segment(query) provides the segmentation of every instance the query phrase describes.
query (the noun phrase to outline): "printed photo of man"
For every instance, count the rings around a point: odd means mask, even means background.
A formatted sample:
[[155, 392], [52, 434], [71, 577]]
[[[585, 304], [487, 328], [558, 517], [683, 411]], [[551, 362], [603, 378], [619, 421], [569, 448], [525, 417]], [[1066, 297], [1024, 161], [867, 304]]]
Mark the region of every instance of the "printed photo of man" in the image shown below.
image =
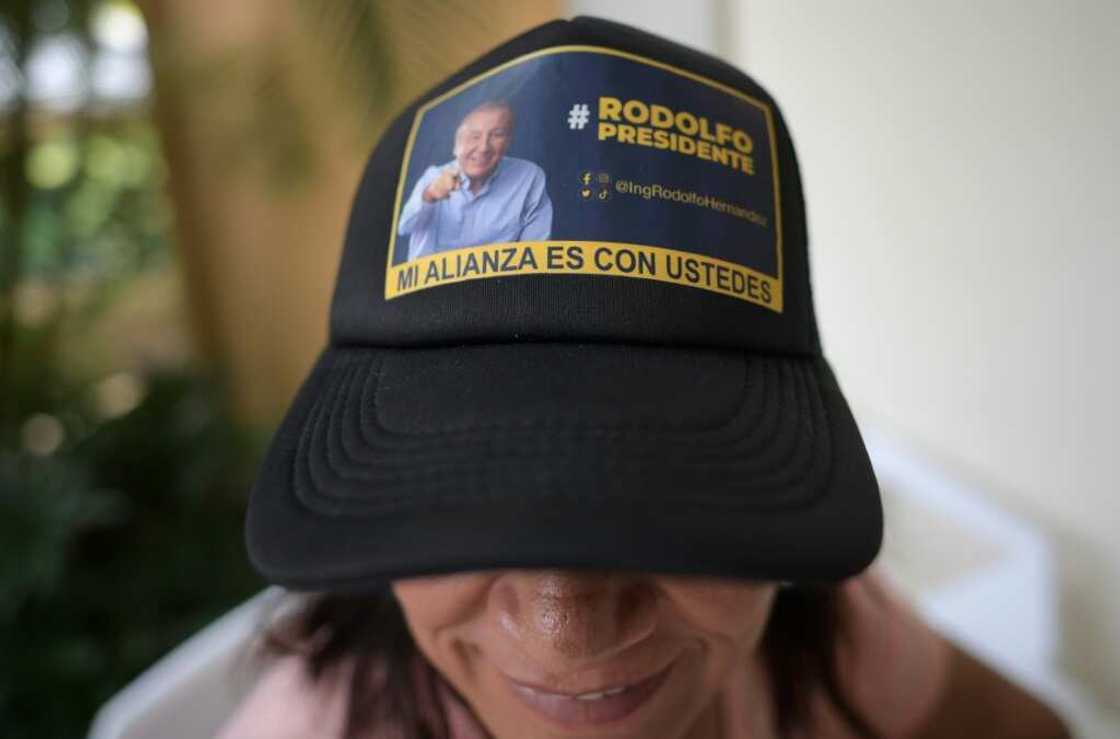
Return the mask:
[[442, 165], [428, 167], [415, 185], [400, 214], [398, 234], [408, 237], [408, 260], [447, 250], [483, 244], [546, 240], [550, 237], [553, 209], [545, 185], [545, 172], [534, 162], [504, 155], [513, 138], [515, 120], [512, 108], [505, 101], [487, 101], [470, 110], [461, 121], [455, 133], [452, 160]]

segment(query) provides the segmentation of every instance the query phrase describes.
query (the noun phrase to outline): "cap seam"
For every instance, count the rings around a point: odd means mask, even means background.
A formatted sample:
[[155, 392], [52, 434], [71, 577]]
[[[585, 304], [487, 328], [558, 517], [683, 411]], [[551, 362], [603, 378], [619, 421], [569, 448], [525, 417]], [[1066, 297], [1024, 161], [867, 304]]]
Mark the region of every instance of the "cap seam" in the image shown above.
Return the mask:
[[[402, 512], [402, 508], [420, 511], [431, 510], [448, 504], [478, 502], [481, 496], [475, 495], [443, 497], [418, 506], [414, 497], [408, 496], [395, 496], [387, 501], [383, 492], [377, 502], [366, 497], [359, 505], [369, 515], [370, 509]], [[674, 496], [665, 500], [672, 500], [674, 504], [697, 505], [704, 508], [743, 509], [741, 505], [726, 505], [731, 502], [724, 496], [702, 496], [694, 492], [685, 497]], [[794, 477], [766, 483], [763, 487], [752, 486], [752, 490], [766, 490], [778, 487], [793, 487], [812, 475], [820, 466], [815, 463], [799, 467], [799, 471]], [[819, 496], [812, 494], [804, 494], [795, 501], [788, 500], [759, 505], [757, 501], [745, 508], [756, 511], [768, 509], [785, 508], [809, 504]], [[811, 405], [817, 405], [826, 428], [830, 420], [827, 407], [822, 398], [814, 399], [813, 395], [821, 396], [819, 390], [814, 394], [805, 377], [801, 377], [798, 382], [808, 391], [806, 400]], [[601, 458], [598, 463], [606, 467], [629, 467], [643, 463], [641, 459], [630, 456]], [[566, 496], [551, 494], [548, 500], [592, 501], [596, 502], [626, 500], [616, 495], [606, 496]], [[430, 468], [418, 470], [420, 477], [443, 479], [462, 476], [462, 468], [455, 470], [448, 468], [449, 474], [445, 475]], [[349, 477], [331, 459], [329, 455], [324, 455], [324, 461], [330, 473], [343, 480], [358, 482], [360, 478]], [[772, 480], [778, 472], [773, 472], [788, 466], [786, 461], [804, 446], [795, 443], [766, 477]], [[501, 456], [502, 461], [545, 459], [545, 455], [506, 452]], [[480, 476], [485, 474], [490, 467], [483, 465], [472, 468], [473, 473]], [[308, 471], [313, 488], [324, 489], [324, 485], [315, 481], [313, 472], [309, 467]], [[343, 453], [357, 466], [363, 465], [343, 448]], [[825, 434], [827, 442], [831, 456], [831, 434]], [[305, 505], [310, 505], [314, 511], [318, 508], [300, 496]], [[394, 482], [400, 482], [399, 470], [392, 478]], [[821, 439], [820, 434], [812, 433], [812, 439]], [[358, 496], [347, 496], [345, 500], [354, 501]], [[315, 496], [316, 500], [325, 502], [325, 497]], [[829, 460], [827, 467], [831, 469], [833, 460]], [[708, 466], [703, 461], [696, 466]], [[335, 501], [341, 502], [340, 498], [332, 496]], [[370, 478], [365, 478], [364, 482], [371, 482]], [[822, 473], [829, 475], [828, 468]], [[298, 446], [306, 448], [302, 442]], [[720, 466], [730, 468], [725, 464]]]

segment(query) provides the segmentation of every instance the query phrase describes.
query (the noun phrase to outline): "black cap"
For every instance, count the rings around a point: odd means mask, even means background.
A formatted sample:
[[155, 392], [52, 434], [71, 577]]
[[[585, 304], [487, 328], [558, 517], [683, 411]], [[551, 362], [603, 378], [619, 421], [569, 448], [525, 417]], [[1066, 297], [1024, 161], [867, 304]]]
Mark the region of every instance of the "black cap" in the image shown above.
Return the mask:
[[794, 148], [778, 107], [754, 80], [721, 60], [624, 25], [583, 17], [542, 25], [496, 48], [422, 97], [391, 124], [369, 160], [353, 206], [330, 315], [330, 339], [274, 437], [251, 495], [246, 527], [250, 560], [269, 581], [299, 589], [362, 589], [398, 577], [500, 567], [589, 567], [791, 580], [837, 580], [859, 572], [873, 561], [882, 539], [879, 491], [860, 433], [821, 350], [812, 306], [803, 197]]

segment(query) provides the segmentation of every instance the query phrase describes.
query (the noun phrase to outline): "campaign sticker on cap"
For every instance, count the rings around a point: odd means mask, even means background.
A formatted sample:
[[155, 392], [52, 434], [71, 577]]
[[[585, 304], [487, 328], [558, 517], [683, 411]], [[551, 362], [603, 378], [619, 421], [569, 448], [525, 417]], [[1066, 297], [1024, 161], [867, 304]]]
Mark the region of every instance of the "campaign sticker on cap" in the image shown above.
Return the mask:
[[782, 237], [778, 173], [773, 113], [767, 104], [729, 86], [647, 58], [599, 47], [567, 46], [542, 50], [505, 63], [428, 102], [418, 110], [408, 139], [395, 204], [385, 284], [386, 300], [455, 282], [498, 277], [569, 274], [654, 280], [718, 293], [778, 312], [782, 311]]

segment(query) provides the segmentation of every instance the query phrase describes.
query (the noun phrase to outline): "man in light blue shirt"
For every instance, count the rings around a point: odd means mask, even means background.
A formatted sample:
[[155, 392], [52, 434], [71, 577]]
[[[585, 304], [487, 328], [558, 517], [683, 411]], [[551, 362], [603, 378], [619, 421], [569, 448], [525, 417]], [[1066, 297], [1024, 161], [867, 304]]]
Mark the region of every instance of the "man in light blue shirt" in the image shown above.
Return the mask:
[[551, 235], [552, 205], [546, 190], [544, 170], [533, 162], [504, 155], [512, 139], [514, 119], [512, 110], [506, 102], [490, 101], [477, 106], [464, 117], [455, 134], [453, 160], [442, 166], [429, 166], [414, 187], [400, 215], [398, 230], [400, 235], [409, 237], [408, 259], [453, 249], [481, 244], [547, 240]]

